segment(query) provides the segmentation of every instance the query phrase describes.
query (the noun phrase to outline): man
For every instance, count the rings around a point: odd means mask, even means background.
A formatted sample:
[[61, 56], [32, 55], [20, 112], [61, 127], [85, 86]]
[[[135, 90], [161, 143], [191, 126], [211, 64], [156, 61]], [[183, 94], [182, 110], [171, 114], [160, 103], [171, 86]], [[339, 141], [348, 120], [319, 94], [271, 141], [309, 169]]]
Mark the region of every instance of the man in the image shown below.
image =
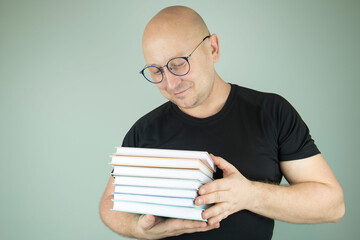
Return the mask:
[[[125, 137], [123, 146], [197, 150], [207, 151], [211, 153], [214, 162], [221, 171], [217, 171], [216, 180], [201, 187], [195, 204], [215, 204], [202, 213], [207, 222], [163, 218], [154, 216], [112, 211], [112, 176], [109, 181], [100, 204], [100, 212], [103, 222], [116, 232], [129, 237], [155, 239], [177, 236], [173, 239], [271, 239], [273, 231], [274, 219], [294, 223], [308, 223], [335, 222], [341, 220], [345, 210], [342, 190], [331, 170], [315, 145], [304, 122], [288, 102], [279, 96], [255, 91], [224, 82], [214, 69], [214, 64], [219, 58], [219, 42], [216, 34], [211, 35], [201, 17], [190, 8], [177, 6], [165, 8], [153, 17], [146, 27], [143, 36], [143, 52], [147, 65], [141, 72], [147, 80], [156, 84], [160, 91], [169, 101], [138, 120]], [[290, 186], [279, 186], [282, 176], [288, 180]]]

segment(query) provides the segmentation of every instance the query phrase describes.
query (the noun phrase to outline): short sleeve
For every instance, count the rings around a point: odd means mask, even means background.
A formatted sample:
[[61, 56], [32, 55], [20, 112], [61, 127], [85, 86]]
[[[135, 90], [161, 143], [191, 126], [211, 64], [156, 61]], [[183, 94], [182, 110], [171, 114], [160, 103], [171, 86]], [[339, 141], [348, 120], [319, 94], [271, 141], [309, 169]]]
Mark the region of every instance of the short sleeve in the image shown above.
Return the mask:
[[278, 107], [277, 112], [277, 117], [276, 124], [277, 122], [278, 142], [278, 152], [280, 161], [285, 161], [301, 159], [313, 156], [320, 153], [311, 136], [309, 129], [305, 123], [297, 112], [292, 105], [283, 98], [279, 97]]
[[136, 125], [133, 125], [127, 133], [124, 138], [122, 143], [122, 147], [137, 147], [138, 137], [136, 133]]
[[[124, 138], [122, 143], [122, 147], [137, 147], [137, 140], [136, 127], [134, 124], [127, 133]], [[114, 169], [112, 169], [111, 173], [113, 173]]]

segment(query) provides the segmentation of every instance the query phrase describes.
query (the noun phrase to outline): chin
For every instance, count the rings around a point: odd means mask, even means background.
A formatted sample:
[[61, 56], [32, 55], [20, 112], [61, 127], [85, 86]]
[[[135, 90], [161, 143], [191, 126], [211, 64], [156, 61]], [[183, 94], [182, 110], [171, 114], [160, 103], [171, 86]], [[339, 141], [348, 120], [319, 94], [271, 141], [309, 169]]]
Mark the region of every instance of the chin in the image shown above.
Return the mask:
[[171, 101], [175, 104], [180, 108], [185, 109], [192, 109], [198, 106], [197, 101], [187, 102], [175, 101]]

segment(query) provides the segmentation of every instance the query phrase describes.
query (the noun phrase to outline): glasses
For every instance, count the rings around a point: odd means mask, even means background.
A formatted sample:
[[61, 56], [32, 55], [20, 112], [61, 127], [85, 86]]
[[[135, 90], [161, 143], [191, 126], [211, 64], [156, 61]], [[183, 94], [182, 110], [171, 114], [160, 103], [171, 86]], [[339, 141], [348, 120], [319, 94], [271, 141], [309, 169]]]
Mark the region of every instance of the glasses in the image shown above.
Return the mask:
[[145, 78], [148, 81], [152, 83], [157, 84], [162, 82], [164, 77], [164, 67], [166, 67], [169, 71], [171, 73], [176, 76], [183, 76], [189, 73], [190, 69], [190, 66], [189, 59], [195, 51], [206, 39], [210, 37], [210, 35], [206, 36], [202, 40], [195, 48], [187, 57], [176, 57], [169, 60], [166, 65], [162, 66], [163, 67], [155, 66], [145, 66], [140, 72]]

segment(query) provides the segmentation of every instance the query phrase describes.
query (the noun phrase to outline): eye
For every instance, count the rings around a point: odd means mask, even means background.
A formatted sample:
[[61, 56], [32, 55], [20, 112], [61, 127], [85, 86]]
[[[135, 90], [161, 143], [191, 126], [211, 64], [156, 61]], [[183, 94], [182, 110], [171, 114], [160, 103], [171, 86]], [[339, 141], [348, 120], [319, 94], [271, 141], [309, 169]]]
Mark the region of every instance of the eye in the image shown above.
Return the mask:
[[178, 64], [174, 67], [178, 68], [182, 67], [186, 64], [182, 63], [180, 64]]
[[171, 65], [171, 69], [175, 69], [174, 70], [181, 68], [185, 66], [185, 62], [180, 62], [182, 63], [172, 63]]
[[161, 76], [162, 72], [160, 69], [161, 68], [155, 67], [150, 67], [148, 68], [151, 73], [151, 74], [155, 75], [159, 75], [160, 74]]

